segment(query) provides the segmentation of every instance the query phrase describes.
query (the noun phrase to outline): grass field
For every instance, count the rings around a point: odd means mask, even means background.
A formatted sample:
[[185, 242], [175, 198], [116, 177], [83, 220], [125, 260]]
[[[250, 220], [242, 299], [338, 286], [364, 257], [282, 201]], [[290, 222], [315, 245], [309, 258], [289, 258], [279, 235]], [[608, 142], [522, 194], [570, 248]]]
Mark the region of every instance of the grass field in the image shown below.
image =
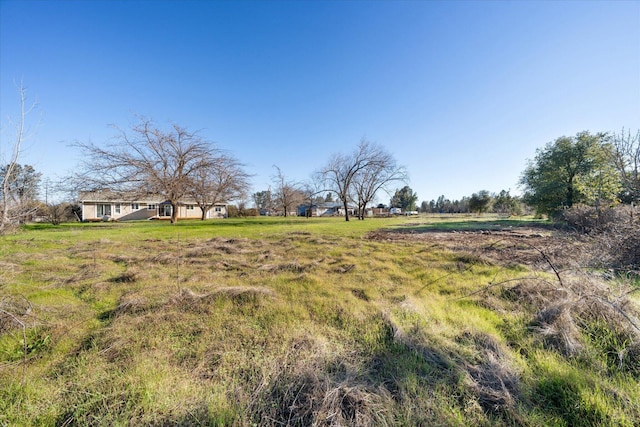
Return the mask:
[[578, 273], [569, 266], [572, 240], [540, 220], [436, 216], [364, 220], [285, 218], [259, 218], [180, 222], [175, 225], [157, 222], [44, 225], [30, 225], [14, 235], [0, 237], [0, 426], [71, 425], [352, 426], [548, 425], [559, 426], [640, 425], [640, 341], [637, 329], [638, 302], [634, 288], [622, 280], [603, 281], [598, 273]]

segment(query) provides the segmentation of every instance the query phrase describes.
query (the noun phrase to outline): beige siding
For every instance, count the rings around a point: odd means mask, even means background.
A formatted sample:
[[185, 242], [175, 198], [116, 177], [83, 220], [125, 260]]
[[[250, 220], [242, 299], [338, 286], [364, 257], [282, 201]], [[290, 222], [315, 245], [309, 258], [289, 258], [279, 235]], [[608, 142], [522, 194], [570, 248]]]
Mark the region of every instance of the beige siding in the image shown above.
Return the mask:
[[[169, 219], [169, 215], [164, 216], [166, 204], [161, 200], [148, 199], [144, 201], [123, 201], [117, 199], [110, 194], [106, 196], [98, 193], [84, 193], [85, 198], [82, 201], [82, 208], [83, 220], [88, 221], [102, 220], [107, 212], [111, 213], [107, 216], [115, 220], [140, 220], [152, 218]], [[201, 211], [197, 204], [186, 203], [188, 204], [182, 204], [177, 207], [177, 214], [178, 218], [187, 219], [201, 219]], [[208, 211], [207, 218], [226, 218], [226, 206], [221, 205], [212, 208]]]

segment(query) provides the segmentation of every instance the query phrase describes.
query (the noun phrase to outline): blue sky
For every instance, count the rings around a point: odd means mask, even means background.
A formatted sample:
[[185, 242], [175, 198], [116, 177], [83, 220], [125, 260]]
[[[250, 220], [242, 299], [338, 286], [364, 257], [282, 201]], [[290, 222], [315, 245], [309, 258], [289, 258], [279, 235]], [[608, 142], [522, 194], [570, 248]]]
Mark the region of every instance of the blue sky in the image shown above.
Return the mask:
[[581, 2], [425, 1], [35, 1], [0, 0], [0, 111], [3, 125], [0, 154], [6, 158], [12, 135], [6, 117], [19, 115], [15, 82], [22, 79], [30, 97], [38, 102], [41, 121], [27, 142], [21, 159], [52, 179], [72, 172], [81, 155], [68, 145], [76, 140], [100, 143], [115, 135], [109, 124], [127, 127], [139, 113], [163, 125], [179, 123], [234, 154], [254, 176], [254, 191], [267, 189], [276, 164], [290, 180], [305, 180], [334, 153], [351, 151], [363, 137], [383, 145], [410, 171], [410, 184], [422, 202], [443, 194], [454, 200], [481, 190], [518, 192], [517, 181], [529, 158], [548, 141], [585, 130], [596, 132], [640, 128], [640, 1]]

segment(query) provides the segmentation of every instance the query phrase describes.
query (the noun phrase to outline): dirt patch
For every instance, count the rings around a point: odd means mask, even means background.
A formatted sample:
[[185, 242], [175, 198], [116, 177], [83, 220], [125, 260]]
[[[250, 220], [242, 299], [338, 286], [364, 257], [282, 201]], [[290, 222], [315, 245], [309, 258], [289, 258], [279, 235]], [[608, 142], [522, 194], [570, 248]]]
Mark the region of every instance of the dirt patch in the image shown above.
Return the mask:
[[584, 242], [576, 235], [571, 233], [526, 227], [522, 228], [499, 230], [445, 231], [416, 231], [409, 228], [394, 230], [380, 230], [369, 233], [367, 237], [372, 240], [381, 241], [419, 242], [436, 249], [441, 249], [459, 252], [482, 259], [484, 263], [511, 266], [518, 264], [524, 265], [537, 269], [545, 269], [549, 267], [544, 255], [555, 260], [561, 260], [561, 264], [556, 267], [565, 267], [578, 262], [583, 255]]

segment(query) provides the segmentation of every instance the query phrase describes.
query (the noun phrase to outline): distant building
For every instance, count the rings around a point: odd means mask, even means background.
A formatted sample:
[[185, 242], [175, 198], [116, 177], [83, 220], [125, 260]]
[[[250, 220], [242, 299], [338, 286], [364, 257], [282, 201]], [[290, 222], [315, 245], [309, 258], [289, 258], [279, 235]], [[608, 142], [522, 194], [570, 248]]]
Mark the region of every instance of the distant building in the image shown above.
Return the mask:
[[[298, 205], [297, 212], [298, 216], [309, 216], [318, 217], [337, 216], [341, 216], [345, 214], [343, 204], [340, 202], [320, 202], [318, 203]], [[356, 209], [352, 206], [348, 206], [349, 214], [353, 215]]]

